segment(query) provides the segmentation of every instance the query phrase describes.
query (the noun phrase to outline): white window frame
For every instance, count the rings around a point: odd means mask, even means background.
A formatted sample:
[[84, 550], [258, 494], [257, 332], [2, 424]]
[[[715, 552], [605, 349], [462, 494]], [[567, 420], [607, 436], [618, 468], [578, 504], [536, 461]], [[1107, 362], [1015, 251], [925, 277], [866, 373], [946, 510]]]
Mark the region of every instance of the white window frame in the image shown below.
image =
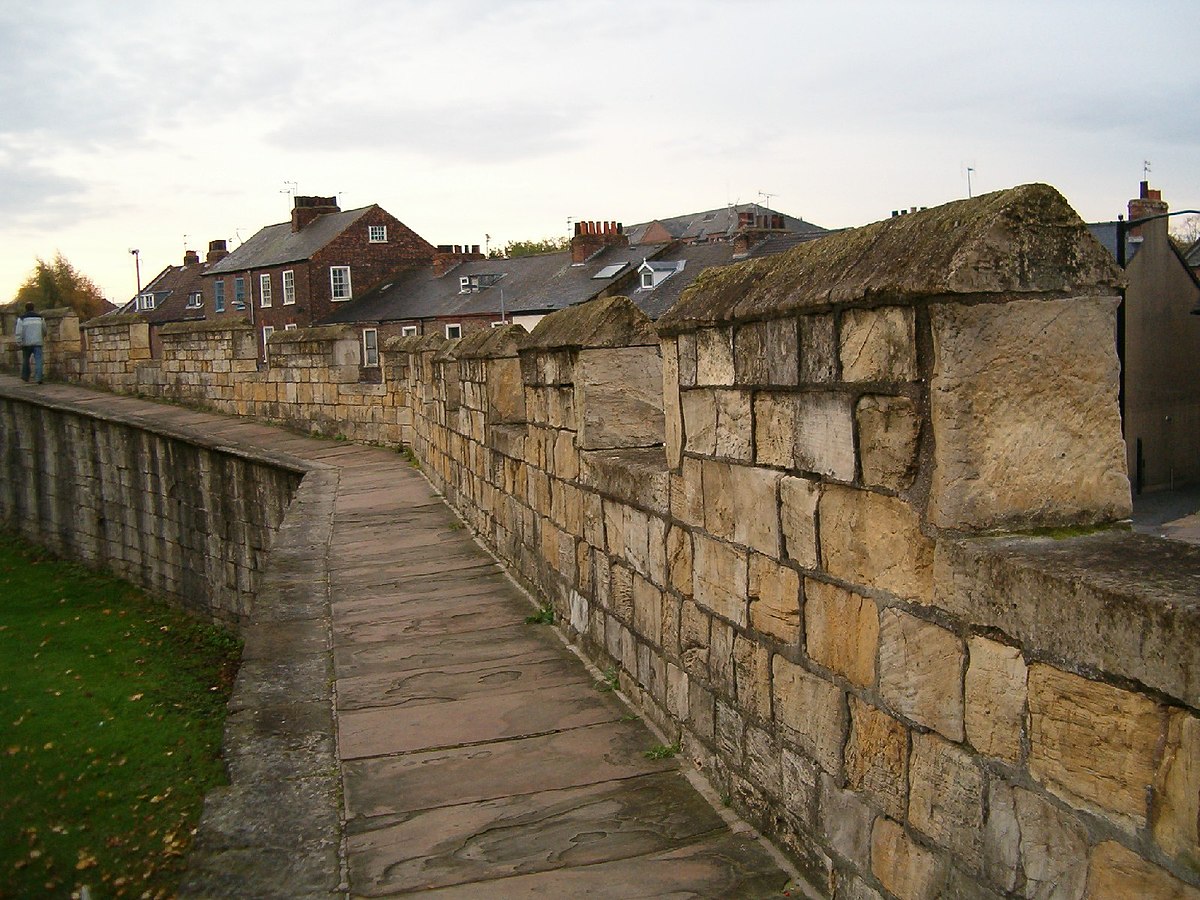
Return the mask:
[[[330, 266], [331, 302], [344, 302], [352, 299], [351, 271], [349, 266]], [[344, 273], [344, 286], [339, 283], [338, 273]]]
[[459, 293], [470, 293], [472, 290], [472, 279], [468, 276], [460, 276], [459, 282], [460, 286]]
[[272, 306], [272, 290], [271, 277], [269, 273], [260, 274], [259, 282], [260, 298], [260, 308], [268, 308]]
[[418, 326], [414, 325], [406, 325], [401, 327], [401, 337], [417, 336], [418, 332]]
[[387, 243], [387, 225], [368, 225], [368, 239], [369, 243]]
[[[457, 339], [462, 337], [462, 328], [461, 323], [445, 324], [445, 335], [447, 339]], [[451, 329], [457, 330], [457, 334], [451, 334]]]
[[297, 323], [286, 323], [284, 327], [284, 331], [296, 330], [298, 326], [297, 327]]
[[378, 328], [364, 328], [362, 332], [363, 367], [378, 367], [380, 363], [379, 359]]
[[139, 295], [137, 299], [137, 307], [138, 311], [145, 311], [154, 310], [156, 305], [154, 292], [147, 292]]
[[646, 269], [641, 272], [641, 289], [650, 289], [654, 287], [654, 272], [650, 269]]
[[185, 307], [187, 309], [197, 309], [203, 307], [203, 295], [202, 291], [194, 291], [189, 294]]
[[295, 296], [295, 282], [293, 270], [285, 270], [282, 274], [283, 297], [282, 302], [283, 305], [294, 305], [296, 301]]
[[268, 356], [268, 343], [269, 339], [276, 329], [271, 325], [266, 325], [262, 327], [263, 351], [263, 356], [266, 360]]

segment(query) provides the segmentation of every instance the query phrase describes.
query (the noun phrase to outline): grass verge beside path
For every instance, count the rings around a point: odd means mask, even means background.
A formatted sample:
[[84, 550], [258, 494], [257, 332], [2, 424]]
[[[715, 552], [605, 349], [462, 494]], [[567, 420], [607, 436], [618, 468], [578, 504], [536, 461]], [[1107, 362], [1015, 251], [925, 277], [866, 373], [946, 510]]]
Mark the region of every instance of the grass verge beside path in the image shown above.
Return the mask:
[[169, 897], [177, 888], [206, 791], [226, 780], [219, 754], [225, 709], [240, 654], [240, 642], [231, 632], [203, 623], [119, 580], [56, 558], [0, 531], [0, 897], [71, 897], [87, 884], [93, 897]]

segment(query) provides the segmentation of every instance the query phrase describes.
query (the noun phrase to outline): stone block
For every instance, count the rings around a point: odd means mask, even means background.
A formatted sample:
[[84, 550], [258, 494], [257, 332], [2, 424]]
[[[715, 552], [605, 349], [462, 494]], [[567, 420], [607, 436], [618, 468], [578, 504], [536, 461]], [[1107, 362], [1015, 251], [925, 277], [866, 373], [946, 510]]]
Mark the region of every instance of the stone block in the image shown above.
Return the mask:
[[796, 411], [795, 455], [794, 466], [802, 471], [828, 476], [843, 481], [853, 481], [855, 476], [854, 418], [848, 398], [840, 394], [806, 392], [795, 395]]
[[886, 713], [852, 696], [850, 700], [850, 732], [845, 751], [845, 761], [847, 784], [850, 789], [868, 794], [887, 814], [903, 819], [907, 806], [908, 739], [907, 730], [904, 725]]
[[869, 870], [872, 838], [872, 826], [875, 814], [859, 795], [852, 791], [840, 788], [832, 777], [822, 773], [820, 777], [819, 807], [821, 827], [833, 851], [862, 871]]
[[886, 890], [901, 900], [926, 900], [941, 896], [947, 873], [946, 865], [937, 855], [916, 843], [896, 821], [880, 816], [873, 827], [871, 863], [872, 872]]
[[729, 544], [697, 534], [693, 536], [693, 547], [695, 570], [693, 579], [694, 595], [697, 604], [741, 627], [748, 626], [748, 557], [746, 551], [740, 550]]
[[732, 386], [735, 382], [735, 370], [733, 356], [732, 331], [727, 328], [702, 328], [695, 333], [696, 353], [696, 385], [701, 386]]
[[806, 579], [804, 613], [806, 648], [808, 654], [814, 661], [844, 677], [859, 687], [872, 687], [875, 682], [876, 655], [879, 641], [879, 616], [877, 604], [872, 600], [831, 584]]
[[820, 485], [813, 480], [788, 476], [780, 479], [780, 507], [781, 525], [785, 556], [806, 568], [816, 568], [818, 564], [818, 547], [816, 513], [820, 494]]
[[773, 702], [775, 721], [786, 730], [785, 735], [807, 755], [814, 759], [824, 771], [836, 775], [841, 771], [841, 750], [845, 728], [845, 707], [842, 692], [833, 684], [778, 655], [774, 655], [771, 660]]
[[696, 341], [696, 336], [694, 332], [678, 334], [677, 341], [679, 368], [679, 382], [681, 388], [696, 387], [696, 368], [697, 364]]
[[769, 386], [792, 386], [797, 384], [798, 370], [798, 334], [796, 319], [776, 319], [763, 322], [750, 323], [737, 328], [734, 335], [734, 359], [736, 384], [744, 385]]
[[1025, 300], [996, 304], [935, 306], [932, 311], [935, 361], [930, 388], [935, 463], [928, 510], [931, 522], [939, 527], [969, 530], [1062, 525], [1120, 520], [1130, 515], [1130, 494], [1117, 398], [1118, 366], [1113, 338], [1115, 297], [1075, 298], [1056, 300]]
[[799, 383], [825, 384], [837, 380], [838, 352], [834, 319], [832, 314], [802, 316], [799, 320], [800, 342], [799, 365]]
[[932, 733], [913, 733], [909, 766], [910, 791], [908, 812], [910, 824], [941, 846], [951, 849], [958, 860], [966, 861], [973, 869], [981, 866], [985, 788], [983, 773], [967, 752]]
[[1087, 897], [1091, 900], [1131, 900], [1200, 900], [1200, 890], [1183, 882], [1114, 841], [1106, 841], [1093, 848], [1088, 870]]
[[678, 347], [677, 340], [665, 340], [661, 342], [664, 426], [664, 441], [668, 468], [675, 470], [679, 468], [683, 447], [683, 426], [680, 388]]
[[782, 780], [779, 801], [789, 817], [800, 823], [807, 829], [811, 829], [816, 824], [816, 813], [819, 788], [818, 782], [821, 774], [820, 768], [809, 758], [784, 746], [779, 748], [780, 762]]
[[771, 712], [771, 654], [765, 647], [750, 639], [735, 634], [734, 641], [734, 656], [736, 695], [740, 710], [746, 715], [761, 720], [769, 719]]
[[1071, 674], [1041, 663], [1029, 666], [1029, 693], [1030, 775], [1066, 802], [1102, 815], [1124, 828], [1140, 828], [1147, 823], [1147, 796], [1155, 778], [1157, 748], [1164, 735], [1165, 718], [1161, 707], [1145, 696]]
[[800, 579], [798, 573], [782, 565], [775, 559], [752, 552], [749, 563], [749, 620], [752, 628], [788, 645], [798, 645], [800, 641]]
[[919, 516], [913, 508], [898, 498], [837, 485], [825, 485], [819, 505], [821, 555], [826, 569], [830, 574], [846, 581], [886, 591], [922, 603], [928, 603], [932, 592], [932, 570], [934, 543], [921, 532]]
[[860, 398], [855, 413], [858, 429], [859, 450], [864, 484], [902, 491], [910, 486], [916, 471], [918, 441], [920, 425], [913, 402], [905, 397], [874, 395]]
[[796, 453], [796, 400], [793, 394], [758, 392], [754, 398], [754, 461], [759, 465], [793, 469]]
[[1154, 839], [1167, 854], [1180, 859], [1195, 870], [1200, 871], [1200, 836], [1197, 831], [1200, 820], [1200, 719], [1181, 710], [1172, 710], [1168, 723], [1166, 745], [1156, 781], [1152, 817]]
[[1043, 798], [1031, 792], [1018, 788], [1012, 791], [1017, 828], [1020, 865], [1025, 877], [1024, 895], [1031, 898], [1061, 898], [1065, 900], [1076, 900], [1084, 896], [1087, 873], [1088, 840], [1086, 831], [1081, 824]]
[[705, 507], [703, 493], [702, 460], [685, 457], [682, 462], [680, 475], [670, 477], [670, 496], [671, 513], [674, 518], [686, 525], [703, 528]]
[[726, 390], [715, 392], [715, 429], [714, 454], [718, 457], [736, 461], [751, 462], [753, 453], [753, 421], [751, 395], [747, 391]]
[[682, 391], [681, 399], [683, 438], [683, 448], [690, 453], [706, 456], [714, 456], [716, 449], [716, 404], [715, 391], [701, 389]]
[[672, 524], [667, 532], [666, 557], [668, 586], [684, 597], [692, 596], [693, 588], [693, 559], [691, 534], [684, 529]]
[[721, 461], [705, 460], [703, 466], [704, 521], [706, 530], [717, 537], [744, 545], [770, 555], [779, 556], [779, 526], [777, 490], [779, 479], [778, 473], [762, 468], [729, 464]]
[[886, 609], [881, 616], [879, 662], [879, 688], [881, 696], [891, 707], [919, 724], [937, 731], [952, 741], [963, 741], [963, 664], [965, 656], [962, 641], [950, 631], [895, 609]]
[[780, 746], [774, 736], [763, 729], [751, 726], [746, 729], [743, 758], [749, 781], [759, 790], [772, 797], [779, 797], [783, 789], [782, 759]]
[[662, 620], [663, 614], [662, 593], [655, 586], [636, 573], [633, 578], [632, 590], [633, 610], [633, 626], [639, 637], [656, 647], [662, 647]]
[[575, 374], [575, 408], [579, 424], [579, 445], [582, 450], [662, 445], [664, 438], [662, 363], [658, 346], [641, 346], [580, 351]]
[[841, 323], [840, 357], [843, 381], [890, 382], [905, 382], [914, 380], [917, 374], [914, 320], [914, 310], [910, 307], [884, 307], [875, 309], [848, 309], [843, 316]]
[[1027, 688], [1027, 668], [1019, 650], [982, 637], [972, 637], [968, 642], [969, 661], [965, 678], [964, 722], [966, 737], [978, 752], [1016, 764], [1020, 760], [1022, 727], [1024, 722]]
[[702, 678], [708, 676], [709, 666], [710, 626], [711, 618], [707, 613], [697, 607], [695, 603], [686, 601], [681, 604], [680, 629], [680, 654], [685, 670], [690, 674]]

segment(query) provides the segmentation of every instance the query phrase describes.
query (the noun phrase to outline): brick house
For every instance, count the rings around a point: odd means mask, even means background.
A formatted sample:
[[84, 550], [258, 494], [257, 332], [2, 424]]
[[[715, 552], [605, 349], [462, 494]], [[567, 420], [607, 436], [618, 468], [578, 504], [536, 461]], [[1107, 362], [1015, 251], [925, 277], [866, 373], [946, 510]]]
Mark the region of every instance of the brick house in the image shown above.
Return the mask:
[[270, 334], [276, 330], [308, 326], [327, 318], [344, 304], [404, 269], [431, 263], [435, 248], [377, 204], [349, 211], [340, 210], [334, 197], [296, 196], [290, 221], [265, 227], [223, 259], [207, 268], [203, 277], [210, 287], [203, 293], [212, 299], [207, 318], [218, 320], [229, 315], [249, 319], [258, 329], [260, 355]]

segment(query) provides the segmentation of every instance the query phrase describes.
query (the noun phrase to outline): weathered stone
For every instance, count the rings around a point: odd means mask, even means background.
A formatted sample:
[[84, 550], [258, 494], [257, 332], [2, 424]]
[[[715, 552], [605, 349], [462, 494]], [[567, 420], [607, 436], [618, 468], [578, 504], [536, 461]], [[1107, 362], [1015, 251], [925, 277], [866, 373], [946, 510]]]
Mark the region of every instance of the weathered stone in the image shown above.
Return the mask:
[[816, 473], [844, 481], [853, 481], [855, 474], [854, 432], [854, 419], [849, 402], [843, 395], [821, 392], [817, 393], [801, 393], [795, 396], [796, 410], [795, 467], [803, 471]]
[[677, 341], [679, 364], [679, 382], [681, 388], [696, 387], [696, 367], [697, 363], [696, 344], [696, 336], [695, 331], [678, 335]]
[[939, 527], [977, 530], [1115, 521], [1130, 515], [1130, 495], [1117, 402], [1118, 365], [1113, 337], [1115, 297], [1075, 298], [1059, 300], [1031, 300], [969, 306], [941, 305], [932, 308], [935, 363], [930, 388], [935, 460], [929, 507], [930, 520]]
[[779, 528], [777, 490], [779, 475], [773, 471], [756, 467], [733, 465], [717, 460], [704, 460], [703, 465], [703, 494], [706, 499], [704, 520], [706, 530], [716, 537], [742, 544], [764, 553], [777, 556], [779, 552]]
[[734, 359], [737, 384], [772, 386], [789, 386], [797, 384], [798, 362], [798, 347], [797, 324], [795, 319], [776, 319], [763, 322], [750, 323], [737, 328], [734, 335]]
[[812, 757], [826, 772], [837, 774], [840, 770], [840, 754], [844, 730], [844, 703], [841, 691], [834, 685], [776, 654], [771, 661], [775, 719], [801, 750]]
[[744, 627], [748, 624], [747, 600], [748, 596], [748, 558], [746, 552], [738, 549], [729, 544], [697, 534], [693, 536], [695, 568], [693, 583], [695, 600], [701, 606], [716, 614], [724, 617], [735, 624]]
[[1089, 862], [1087, 896], [1090, 900], [1182, 900], [1200, 900], [1200, 890], [1181, 881], [1114, 841], [1106, 841], [1095, 847]]
[[811, 759], [795, 752], [787, 746], [779, 748], [782, 782], [781, 787], [780, 802], [788, 816], [807, 828], [814, 827], [818, 797], [818, 778], [821, 770]]
[[944, 862], [910, 838], [899, 823], [880, 816], [874, 823], [872, 845], [872, 871], [887, 890], [902, 900], [925, 900], [939, 896], [946, 877], [946, 868]]
[[716, 419], [715, 428], [715, 443], [714, 454], [718, 457], [739, 461], [750, 462], [752, 458], [753, 430], [752, 404], [749, 392], [732, 390], [716, 391], [715, 398]]
[[736, 635], [734, 642], [735, 677], [737, 698], [741, 709], [746, 715], [760, 719], [769, 719], [771, 706], [771, 656], [766, 648], [752, 640]]
[[800, 333], [800, 344], [799, 377], [800, 383], [809, 383], [820, 384], [832, 382], [837, 378], [838, 347], [836, 339], [834, 318], [831, 314], [803, 316], [799, 319]]
[[776, 466], [790, 469], [795, 465], [796, 442], [796, 403], [794, 394], [759, 392], [754, 396], [754, 461], [759, 465]]
[[682, 463], [680, 475], [670, 477], [671, 503], [671, 515], [688, 526], [703, 527], [704, 521], [704, 506], [702, 472], [702, 460], [685, 457]]
[[972, 637], [968, 642], [969, 662], [965, 678], [964, 724], [967, 738], [979, 752], [1013, 763], [1019, 762], [1021, 750], [1021, 735], [1025, 712], [1027, 669], [1019, 650], [981, 637]]
[[911, 485], [916, 469], [916, 454], [920, 425], [913, 402], [907, 398], [877, 395], [862, 397], [855, 408], [863, 482], [868, 485], [876, 485], [899, 491], [907, 489]]
[[882, 711], [851, 695], [850, 700], [850, 735], [845, 748], [845, 761], [847, 784], [853, 790], [866, 793], [890, 815], [903, 819], [907, 805], [908, 746], [907, 730], [904, 725]]
[[696, 332], [696, 385], [701, 386], [732, 386], [735, 382], [735, 370], [733, 356], [732, 333], [730, 329], [705, 328]]
[[706, 677], [708, 673], [710, 632], [710, 616], [698, 608], [695, 603], [685, 601], [681, 606], [680, 633], [680, 651], [685, 670], [698, 677]]
[[1077, 900], [1083, 896], [1086, 884], [1088, 843], [1086, 831], [1081, 824], [1060, 811], [1048, 801], [1028, 791], [1018, 788], [1013, 791], [1016, 817], [1020, 836], [1019, 844], [1020, 862], [1025, 875], [1025, 896], [1031, 898], [1052, 898], [1064, 900]]
[[671, 587], [686, 597], [691, 595], [693, 590], [693, 559], [691, 534], [684, 529], [672, 524], [667, 532], [667, 557], [668, 579]]
[[1154, 839], [1167, 854], [1181, 859], [1195, 870], [1200, 870], [1200, 835], [1197, 830], [1200, 819], [1200, 719], [1186, 712], [1173, 710], [1169, 718], [1165, 751], [1156, 781], [1152, 820]]
[[683, 447], [683, 428], [680, 386], [678, 342], [674, 340], [664, 340], [661, 345], [662, 361], [662, 379], [664, 422], [664, 440], [668, 469], [677, 470], [680, 464]]
[[881, 616], [879, 662], [879, 693], [889, 705], [918, 723], [935, 730], [955, 742], [963, 739], [963, 705], [962, 672], [964, 652], [961, 640], [949, 631], [896, 609], [886, 609]]
[[819, 509], [822, 558], [829, 574], [847, 581], [887, 591], [920, 602], [928, 602], [932, 591], [933, 542], [922, 534], [917, 513], [900, 499], [838, 485], [826, 485], [821, 495]]
[[777, 740], [772, 734], [760, 728], [751, 726], [746, 729], [745, 739], [744, 760], [750, 781], [757, 788], [769, 796], [778, 797], [782, 791], [783, 779], [780, 748]]
[[681, 392], [683, 435], [683, 447], [688, 452], [705, 456], [715, 455], [716, 443], [716, 407], [715, 392], [703, 389], [693, 389]]
[[913, 309], [905, 307], [885, 307], [877, 309], [850, 309], [843, 315], [841, 327], [840, 357], [843, 381], [891, 382], [907, 382], [916, 377], [916, 353]]
[[1147, 697], [1067, 673], [1041, 663], [1029, 667], [1030, 774], [1055, 794], [1075, 806], [1098, 812], [1125, 828], [1141, 827], [1146, 823], [1148, 792], [1154, 781], [1157, 749], [1165, 725], [1163, 711]]
[[864, 871], [870, 868], [872, 826], [875, 814], [859, 795], [852, 791], [840, 788], [832, 777], [822, 774], [820, 778], [820, 822], [831, 848], [840, 856]]
[[790, 477], [780, 479], [780, 511], [784, 550], [788, 558], [807, 568], [815, 568], [818, 564], [818, 549], [816, 515], [820, 492], [819, 484], [809, 479]]
[[749, 591], [750, 597], [749, 618], [751, 627], [786, 644], [797, 645], [800, 639], [800, 604], [799, 595], [800, 581], [798, 573], [782, 565], [774, 559], [754, 552], [750, 557], [749, 568]]
[[1020, 873], [1020, 851], [1021, 831], [1017, 821], [1014, 789], [1008, 784], [994, 777], [989, 785], [988, 808], [983, 837], [983, 870], [989, 882], [1006, 891], [1013, 891], [1017, 885]]
[[931, 733], [913, 733], [909, 766], [910, 789], [909, 804], [909, 823], [940, 845], [951, 849], [957, 858], [977, 869], [981, 863], [982, 835], [985, 791], [983, 773], [964, 750]]
[[633, 580], [633, 624], [638, 635], [656, 647], [662, 647], [662, 593], [655, 586], [639, 575], [635, 574]]
[[877, 605], [873, 600], [827, 583], [806, 579], [804, 612], [806, 649], [812, 659], [844, 677], [857, 686], [870, 688], [875, 682], [875, 663], [879, 634], [879, 617]]
[[658, 346], [614, 347], [599, 350], [580, 350], [575, 375], [575, 405], [579, 421], [579, 445], [582, 450], [658, 445], [664, 442], [662, 362]]

